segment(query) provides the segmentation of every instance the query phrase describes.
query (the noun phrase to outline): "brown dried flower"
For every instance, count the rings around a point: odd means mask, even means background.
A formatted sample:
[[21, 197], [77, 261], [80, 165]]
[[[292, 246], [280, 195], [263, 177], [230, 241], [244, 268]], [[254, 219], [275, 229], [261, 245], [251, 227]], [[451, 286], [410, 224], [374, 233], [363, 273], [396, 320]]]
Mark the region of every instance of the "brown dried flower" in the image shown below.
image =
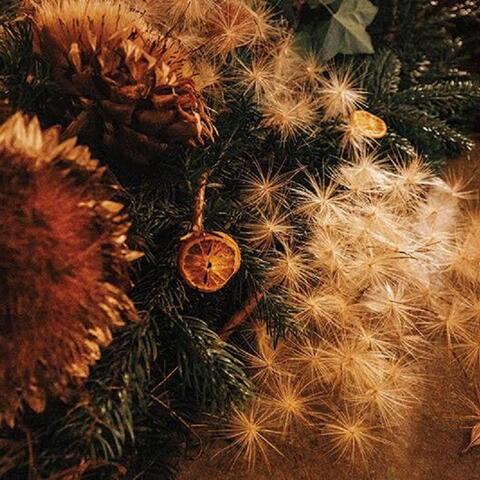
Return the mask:
[[121, 211], [124, 206], [110, 200], [113, 190], [103, 179], [105, 171], [90, 155], [88, 148], [76, 145], [74, 138], [61, 143], [57, 127], [42, 131], [38, 121], [17, 113], [0, 127], [0, 216], [2, 220], [0, 231], [0, 422], [13, 426], [16, 414], [24, 402], [37, 412], [44, 410], [48, 394], [67, 398], [70, 389], [88, 376], [89, 368], [100, 356], [100, 348], [112, 341], [111, 328], [123, 324], [126, 319], [136, 319], [135, 309], [123, 290], [128, 284], [126, 264], [140, 255], [127, 249], [124, 242], [129, 225]]
[[203, 101], [195, 85], [193, 68], [188, 55], [179, 42], [153, 31], [145, 22], [141, 14], [122, 1], [104, 0], [43, 0], [35, 4], [32, 15], [35, 34], [35, 47], [51, 66], [53, 80], [63, 99], [52, 99], [58, 110], [53, 118], [62, 118], [69, 134], [82, 134], [82, 140], [89, 144], [97, 143], [100, 139], [107, 148], [143, 163], [164, 149], [168, 143], [184, 143], [195, 146], [213, 138], [214, 129]]

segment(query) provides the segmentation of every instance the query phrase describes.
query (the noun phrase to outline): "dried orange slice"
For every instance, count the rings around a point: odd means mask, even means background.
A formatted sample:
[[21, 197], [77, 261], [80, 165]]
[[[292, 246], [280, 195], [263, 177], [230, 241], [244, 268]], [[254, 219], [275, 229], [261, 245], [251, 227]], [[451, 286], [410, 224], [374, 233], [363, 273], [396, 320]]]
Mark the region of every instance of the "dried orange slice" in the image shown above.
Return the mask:
[[228, 235], [222, 232], [205, 232], [193, 232], [183, 237], [180, 246], [178, 257], [178, 263], [179, 271], [182, 277], [189, 286], [203, 292], [215, 292], [222, 288], [239, 269], [241, 262], [241, 252], [236, 242]]
[[387, 132], [387, 126], [383, 119], [369, 112], [362, 110], [357, 110], [352, 113], [351, 122], [354, 127], [359, 130], [362, 135], [366, 137], [377, 139], [381, 138], [385, 136]]

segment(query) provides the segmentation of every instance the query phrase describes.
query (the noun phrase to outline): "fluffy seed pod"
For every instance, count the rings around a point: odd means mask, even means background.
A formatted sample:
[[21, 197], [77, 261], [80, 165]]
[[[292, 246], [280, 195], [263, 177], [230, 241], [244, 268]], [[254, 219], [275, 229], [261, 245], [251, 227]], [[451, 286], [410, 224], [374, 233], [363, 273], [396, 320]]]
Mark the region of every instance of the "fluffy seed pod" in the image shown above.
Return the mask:
[[259, 39], [260, 35], [257, 17], [254, 11], [247, 6], [244, 2], [233, 0], [226, 0], [228, 1], [219, 2], [217, 6], [210, 11], [206, 19], [206, 26], [209, 36], [210, 49], [214, 55], [226, 56], [229, 53], [242, 46], [248, 46], [252, 45]]
[[194, 146], [203, 144], [207, 138], [213, 138], [214, 129], [208, 115], [206, 107], [195, 85], [193, 68], [188, 56], [178, 41], [156, 34], [148, 27], [140, 13], [133, 10], [125, 3], [112, 0], [48, 0], [36, 3], [31, 15], [34, 26], [35, 49], [50, 63], [54, 83], [63, 98], [51, 100], [58, 108], [54, 118], [61, 118], [69, 133], [80, 134], [83, 141], [96, 144], [99, 140], [110, 149], [141, 162], [146, 161], [172, 143], [184, 143]]
[[48, 394], [66, 398], [74, 387], [87, 377], [90, 367], [100, 356], [100, 348], [111, 341], [111, 328], [122, 325], [126, 319], [136, 320], [135, 310], [124, 289], [129, 285], [126, 269], [127, 262], [138, 257], [139, 253], [128, 250], [124, 243], [129, 225], [121, 212], [122, 205], [110, 200], [114, 189], [103, 180], [105, 169], [99, 168], [86, 147], [77, 146], [74, 138], [61, 143], [57, 127], [42, 132], [38, 121], [17, 113], [0, 127], [0, 216], [2, 220], [0, 237], [0, 422], [13, 427], [17, 411], [26, 403], [36, 412], [43, 411]]

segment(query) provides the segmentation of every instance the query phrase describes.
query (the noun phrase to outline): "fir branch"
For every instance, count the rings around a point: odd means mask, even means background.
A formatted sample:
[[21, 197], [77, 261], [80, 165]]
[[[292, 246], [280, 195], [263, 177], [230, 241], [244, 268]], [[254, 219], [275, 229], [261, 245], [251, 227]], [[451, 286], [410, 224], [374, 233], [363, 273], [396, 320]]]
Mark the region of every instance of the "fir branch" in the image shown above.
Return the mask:
[[400, 105], [390, 110], [386, 115], [386, 119], [389, 123], [399, 135], [409, 139], [419, 153], [430, 159], [430, 161], [437, 161], [447, 156], [454, 156], [473, 148], [473, 142], [467, 137], [459, 132], [442, 120], [424, 111], [409, 105]]
[[424, 110], [435, 116], [439, 117], [446, 120], [460, 116], [465, 112], [480, 105], [480, 85], [476, 84], [471, 81], [446, 81], [444, 82], [436, 82], [432, 84], [417, 85], [397, 93], [391, 98], [391, 103], [399, 105], [406, 104], [411, 105], [420, 110]]
[[232, 355], [235, 351], [234, 347], [226, 345], [208, 326], [204, 321], [193, 316], [171, 318], [175, 325], [175, 339], [170, 339], [173, 343], [169, 346], [176, 355], [181, 380], [180, 388], [189, 393], [188, 397], [197, 401], [200, 408], [212, 411], [225, 412], [234, 404], [241, 402], [251, 393], [250, 384], [244, 372], [242, 363]]
[[362, 60], [359, 65], [360, 77], [362, 80], [362, 86], [368, 91], [368, 95], [369, 104], [374, 106], [394, 94], [398, 92], [400, 83], [401, 63], [397, 56], [390, 50], [384, 49], [377, 53], [371, 58]]
[[12, 20], [15, 16], [18, 10], [19, 4], [19, 0], [2, 0], [0, 7], [0, 25]]
[[48, 82], [49, 71], [47, 65], [34, 55], [31, 25], [27, 20], [18, 20], [4, 25], [0, 37], [0, 98], [7, 98], [14, 108], [30, 112], [39, 112], [46, 97], [46, 93], [49, 87]]

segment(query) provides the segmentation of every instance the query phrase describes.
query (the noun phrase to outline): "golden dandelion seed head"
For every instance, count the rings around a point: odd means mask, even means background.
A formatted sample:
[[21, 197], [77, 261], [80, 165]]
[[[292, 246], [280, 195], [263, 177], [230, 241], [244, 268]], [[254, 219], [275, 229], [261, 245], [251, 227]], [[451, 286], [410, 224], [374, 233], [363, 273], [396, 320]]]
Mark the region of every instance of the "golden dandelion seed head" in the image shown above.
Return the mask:
[[392, 177], [391, 173], [386, 167], [387, 159], [381, 157], [374, 151], [364, 151], [360, 154], [356, 155], [352, 161], [345, 162], [337, 168], [334, 174], [334, 178], [337, 183], [351, 191], [354, 194], [377, 193], [388, 191], [390, 186]]
[[278, 91], [264, 96], [259, 105], [263, 118], [262, 125], [273, 130], [278, 134], [281, 141], [285, 141], [300, 134], [307, 135], [311, 135], [314, 131], [317, 118], [317, 109], [316, 102], [310, 94], [306, 92]]
[[270, 58], [262, 55], [262, 56], [255, 57], [248, 63], [241, 60], [237, 60], [238, 64], [233, 78], [238, 84], [242, 86], [245, 92], [252, 92], [256, 100], [259, 101], [263, 95], [272, 93], [277, 87], [276, 77], [275, 77], [272, 63]]
[[308, 183], [308, 188], [301, 185], [291, 187], [291, 191], [297, 199], [295, 213], [305, 216], [311, 221], [320, 220], [319, 225], [325, 226], [323, 219], [328, 218], [332, 220], [343, 220], [346, 214], [344, 206], [344, 197], [338, 190], [338, 185], [333, 182], [326, 183], [307, 172], [306, 175]]
[[342, 148], [350, 152], [362, 152], [374, 146], [376, 142], [374, 138], [365, 133], [364, 129], [360, 127], [351, 121], [351, 117], [349, 117], [342, 122], [337, 129], [341, 132], [342, 137], [341, 144]]
[[362, 411], [368, 412], [370, 416], [374, 419], [378, 418], [383, 426], [391, 428], [397, 427], [403, 423], [408, 419], [407, 411], [415, 405], [413, 393], [408, 390], [406, 385], [398, 385], [388, 377], [381, 380], [367, 389], [348, 396], [345, 401]]
[[223, 74], [219, 65], [203, 58], [195, 63], [195, 67], [196, 75], [195, 77], [197, 89], [201, 92], [205, 91], [211, 95], [221, 94], [223, 82]]
[[301, 251], [293, 251], [291, 247], [284, 243], [281, 249], [276, 249], [268, 263], [271, 265], [266, 274], [268, 284], [278, 286], [280, 285], [289, 288], [295, 288], [302, 289], [308, 285], [314, 274], [309, 264], [309, 260]]
[[302, 54], [300, 64], [300, 68], [297, 74], [297, 78], [299, 82], [304, 83], [311, 86], [318, 86], [324, 78], [324, 73], [327, 68], [325, 64], [320, 60], [318, 53], [312, 50], [310, 50]]
[[353, 70], [350, 66], [345, 66], [341, 68], [332, 65], [328, 69], [327, 74], [323, 78], [319, 94], [319, 104], [323, 111], [323, 118], [327, 120], [338, 117], [348, 118], [354, 110], [365, 104], [365, 96], [363, 91], [355, 85], [355, 78]]
[[415, 299], [406, 289], [404, 283], [394, 284], [385, 283], [375, 287], [367, 292], [363, 299], [362, 304], [371, 312], [393, 327], [397, 331], [402, 331], [407, 327], [413, 324], [424, 313], [424, 309], [419, 306]]
[[246, 3], [236, 0], [223, 0], [215, 5], [215, 7], [208, 11], [205, 20], [205, 24], [209, 39], [208, 43], [210, 51], [215, 55], [223, 57], [232, 52], [236, 49], [243, 46], [252, 46], [259, 40], [259, 33], [258, 16]]
[[467, 331], [467, 320], [463, 312], [462, 304], [456, 299], [448, 299], [440, 297], [433, 303], [435, 314], [424, 319], [421, 323], [422, 328], [430, 338], [441, 337], [446, 341], [449, 348], [453, 348], [453, 342], [460, 338], [464, 338]]
[[280, 173], [282, 171], [274, 172], [273, 167], [270, 161], [267, 168], [262, 168], [258, 162], [254, 162], [255, 169], [246, 171], [242, 180], [242, 192], [243, 202], [248, 206], [256, 207], [264, 211], [270, 212], [285, 202], [286, 187], [295, 172]]
[[329, 377], [328, 367], [323, 360], [322, 351], [322, 343], [319, 337], [314, 335], [313, 337], [307, 336], [293, 342], [287, 356], [288, 363], [292, 365], [292, 369], [300, 376], [306, 376], [307, 382], [311, 382], [313, 385], [322, 383], [324, 379]]
[[329, 367], [332, 377], [332, 382], [347, 390], [354, 389], [369, 388], [374, 385], [384, 377], [384, 367], [385, 353], [368, 349], [365, 344], [361, 342], [354, 336], [345, 334], [341, 334], [337, 339], [331, 342], [327, 342], [323, 350], [324, 360]]
[[233, 450], [237, 450], [232, 462], [234, 465], [241, 457], [245, 460], [250, 471], [252, 471], [260, 456], [265, 463], [269, 463], [269, 454], [273, 452], [281, 454], [277, 447], [272, 443], [272, 438], [279, 434], [274, 428], [274, 422], [271, 414], [260, 399], [253, 399], [242, 409], [238, 408], [234, 408], [229, 423], [219, 433], [221, 437], [231, 442], [231, 443], [217, 453], [217, 455]]
[[246, 362], [251, 374], [251, 378], [254, 383], [262, 388], [267, 389], [275, 379], [284, 374], [285, 371], [284, 366], [283, 349], [281, 344], [274, 347], [264, 342], [258, 342], [257, 349], [254, 353], [243, 351], [242, 355]]
[[254, 246], [263, 250], [267, 250], [273, 247], [277, 242], [288, 243], [288, 239], [294, 234], [294, 228], [290, 221], [290, 217], [288, 213], [282, 212], [281, 208], [279, 206], [271, 213], [262, 211], [257, 209], [256, 214], [256, 218], [245, 225], [247, 241]]
[[459, 359], [467, 371], [473, 374], [477, 373], [480, 366], [480, 331], [477, 325], [477, 327], [466, 329], [460, 334], [454, 347]]
[[360, 462], [366, 463], [368, 457], [379, 443], [386, 443], [378, 433], [378, 427], [369, 423], [364, 414], [346, 409], [345, 411], [334, 409], [332, 413], [326, 416], [326, 420], [323, 426], [321, 434], [327, 438], [330, 445], [330, 452], [340, 460], [346, 458], [353, 464]]
[[270, 396], [266, 397], [265, 401], [272, 413], [273, 418], [276, 420], [284, 435], [293, 427], [297, 425], [311, 425], [312, 419], [315, 413], [314, 404], [319, 400], [317, 394], [309, 394], [307, 391], [309, 384], [301, 379], [295, 379], [289, 375], [285, 375], [277, 378], [271, 388], [271, 392]]

